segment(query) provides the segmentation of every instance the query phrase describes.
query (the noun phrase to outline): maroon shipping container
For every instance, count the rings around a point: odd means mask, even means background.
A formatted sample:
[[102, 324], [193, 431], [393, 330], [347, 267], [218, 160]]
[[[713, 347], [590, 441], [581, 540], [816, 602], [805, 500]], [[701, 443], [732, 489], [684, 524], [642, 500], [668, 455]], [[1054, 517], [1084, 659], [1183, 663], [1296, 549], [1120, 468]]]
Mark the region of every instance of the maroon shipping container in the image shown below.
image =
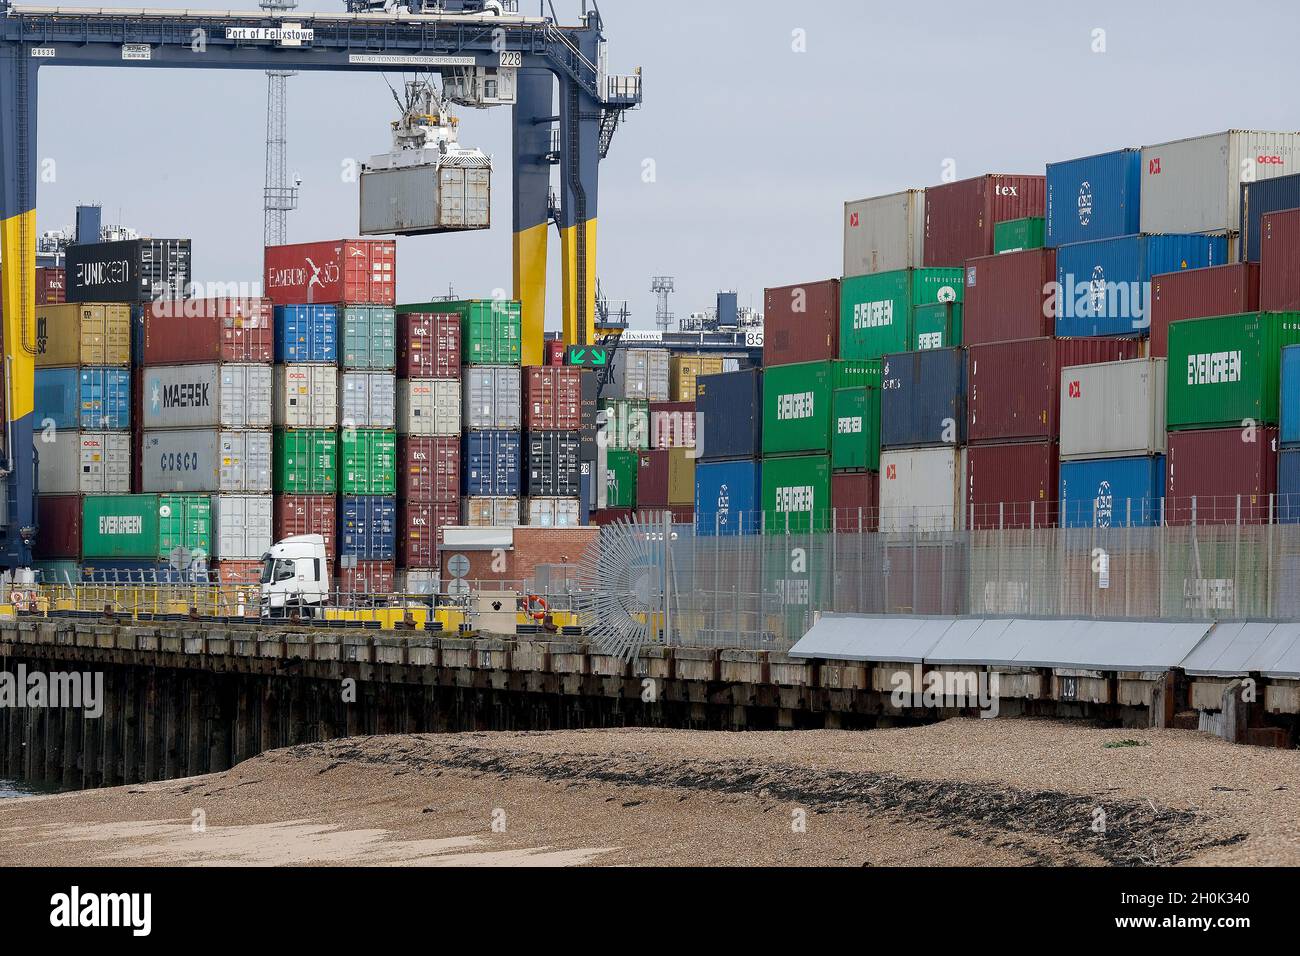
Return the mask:
[[1062, 367], [1115, 361], [1140, 357], [1142, 341], [1134, 338], [1095, 338], [1061, 339], [1043, 338], [975, 345], [969, 348], [967, 373], [968, 439], [970, 443], [1007, 442], [1059, 439], [1060, 372]]
[[696, 432], [696, 410], [694, 402], [651, 402], [650, 407], [650, 444], [652, 449], [694, 448]]
[[1259, 306], [1262, 311], [1300, 311], [1300, 209], [1264, 214], [1261, 222], [1259, 271], [1260, 277]]
[[565, 341], [559, 340], [547, 340], [546, 345], [546, 364], [549, 366], [563, 366], [565, 363], [565, 357], [567, 349]]
[[624, 508], [606, 508], [592, 511], [593, 522], [598, 526], [603, 526], [613, 524], [617, 522], [630, 520], [633, 515], [632, 509]]
[[66, 269], [54, 267], [42, 267], [36, 269], [36, 305], [59, 304], [66, 302]]
[[310, 304], [395, 305], [395, 273], [396, 243], [392, 240], [354, 239], [267, 247], [265, 251], [265, 293], [277, 305]]
[[460, 504], [461, 441], [455, 436], [433, 437], [399, 436], [397, 445], [398, 461], [397, 489], [399, 501]]
[[636, 500], [639, 508], [661, 508], [665, 509], [669, 507], [670, 461], [670, 452], [666, 450], [651, 450], [638, 452], [639, 463], [636, 481]]
[[245, 299], [199, 299], [152, 302], [143, 307], [143, 364], [148, 366], [214, 362], [269, 363], [274, 360], [272, 305], [268, 298]]
[[1168, 524], [1191, 525], [1194, 514], [1196, 524], [1236, 524], [1240, 499], [1240, 521], [1251, 524], [1268, 523], [1270, 511], [1270, 496], [1276, 493], [1278, 468], [1278, 428], [1259, 428], [1253, 434], [1254, 442], [1242, 441], [1249, 432], [1235, 428], [1169, 432], [1167, 446], [1165, 519]]
[[336, 587], [341, 593], [361, 596], [387, 594], [391, 594], [394, 586], [395, 566], [394, 562], [363, 561], [350, 568], [339, 568]]
[[33, 556], [37, 559], [79, 559], [81, 554], [82, 528], [82, 508], [80, 495], [40, 495], [37, 504], [37, 520], [38, 528], [33, 547]]
[[452, 314], [409, 313], [397, 315], [397, 377], [411, 379], [459, 379], [461, 374], [461, 328], [459, 316]]
[[925, 196], [926, 205], [924, 255], [924, 266], [955, 267], [963, 266], [967, 260], [993, 254], [994, 227], [998, 222], [1045, 215], [1045, 175], [1019, 175], [987, 174], [975, 178], [928, 187]]
[[763, 364], [767, 366], [838, 359], [840, 314], [840, 281], [836, 279], [765, 289], [765, 300]]
[[[245, 560], [243, 561], [220, 561], [211, 563], [210, 569], [215, 575], [214, 579], [222, 584], [253, 585], [259, 585], [263, 563], [258, 560]], [[250, 614], [257, 614], [256, 609], [249, 608]]]
[[582, 370], [574, 367], [560, 368], [549, 366], [527, 368], [525, 390], [525, 423], [527, 431], [556, 430], [575, 431], [581, 428]]
[[408, 502], [401, 502], [397, 544], [398, 566], [407, 569], [433, 569], [439, 567], [438, 554], [443, 528], [460, 524], [460, 506], [458, 502]]
[[331, 562], [334, 558], [337, 521], [337, 501], [333, 495], [275, 495], [274, 532], [276, 541], [294, 535], [319, 534], [324, 537], [327, 557]]
[[879, 474], [875, 472], [833, 473], [831, 481], [831, 496], [835, 529], [843, 531], [876, 531], [878, 527], [879, 489]]
[[1155, 275], [1151, 279], [1150, 336], [1150, 357], [1168, 357], [1168, 330], [1171, 323], [1188, 319], [1239, 314], [1260, 311], [1260, 269], [1256, 263], [1240, 263]]
[[967, 474], [966, 515], [970, 529], [1052, 527], [1056, 525], [1059, 493], [1059, 445], [1055, 442], [971, 445], [967, 451]]
[[1056, 249], [1029, 249], [1022, 251], [976, 258], [966, 262], [964, 298], [962, 305], [962, 344], [966, 345], [1050, 336], [1054, 331], [1054, 319], [1049, 306], [1049, 287], [1056, 282]]
[[884, 548], [883, 590], [885, 601], [884, 613], [944, 615], [964, 614], [968, 605], [967, 546], [964, 542], [959, 544], [892, 545]]

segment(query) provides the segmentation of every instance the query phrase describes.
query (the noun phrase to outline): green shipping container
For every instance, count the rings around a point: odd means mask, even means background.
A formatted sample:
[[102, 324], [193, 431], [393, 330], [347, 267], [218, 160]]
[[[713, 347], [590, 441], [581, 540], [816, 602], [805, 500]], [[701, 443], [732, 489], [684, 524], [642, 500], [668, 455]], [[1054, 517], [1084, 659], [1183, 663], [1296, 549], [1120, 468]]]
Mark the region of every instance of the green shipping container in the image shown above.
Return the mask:
[[137, 559], [145, 561], [167, 560], [176, 549], [211, 554], [211, 499], [206, 495], [106, 495], [84, 497], [82, 501], [82, 555], [84, 559]]
[[779, 536], [785, 534], [783, 529], [763, 540], [763, 591], [767, 594], [775, 594], [781, 603], [775, 617], [767, 619], [769, 629], [776, 620], [783, 633], [777, 633], [779, 638], [798, 640], [813, 626], [813, 615], [829, 608], [834, 577], [828, 550], [808, 547], [802, 538], [783, 542]]
[[1252, 313], [1175, 322], [1170, 326], [1168, 344], [1167, 421], [1170, 430], [1240, 426], [1247, 420], [1262, 424], [1276, 424], [1279, 420], [1280, 362], [1282, 346], [1300, 343], [1300, 313]]
[[521, 361], [521, 309], [519, 301], [493, 300], [459, 300], [433, 302], [399, 306], [396, 311], [400, 314], [415, 312], [453, 313], [460, 316], [462, 335], [462, 361], [468, 365], [519, 365]]
[[278, 430], [275, 436], [274, 491], [281, 494], [302, 495], [331, 495], [337, 492], [338, 454], [338, 434], [332, 430], [320, 429]]
[[913, 311], [913, 330], [911, 351], [919, 351], [961, 346], [962, 342], [962, 304], [957, 302], [940, 302], [915, 307]]
[[765, 531], [770, 534], [799, 533], [813, 531], [824, 531], [829, 528], [831, 507], [830, 494], [831, 467], [829, 455], [764, 458], [762, 465], [762, 496]]
[[649, 407], [648, 401], [640, 399], [605, 399], [600, 404], [600, 409], [604, 414], [604, 429], [607, 445], [610, 449], [631, 450], [644, 450], [650, 448]]
[[606, 508], [636, 508], [636, 479], [639, 466], [639, 457], [636, 451], [611, 449], [607, 450], [606, 475]]
[[396, 494], [396, 436], [394, 432], [370, 429], [343, 430], [340, 440], [341, 476], [339, 482], [342, 495], [376, 495], [391, 496]]
[[831, 443], [833, 363], [825, 361], [767, 367], [763, 373], [762, 395], [763, 409], [762, 448], [764, 456], [803, 453], [830, 453]]
[[948, 301], [961, 302], [963, 294], [963, 270], [959, 268], [926, 268], [894, 271], [844, 279], [841, 284], [840, 358], [850, 360], [877, 359], [886, 354], [909, 350], [913, 340], [913, 307]]
[[878, 388], [846, 388], [835, 390], [833, 396], [833, 412], [835, 420], [835, 429], [832, 441], [832, 467], [834, 471], [879, 471], [880, 448], [881, 394]]
[[1041, 248], [1045, 245], [1045, 219], [1041, 217], [1029, 217], [996, 223], [994, 227], [994, 254]]
[[341, 345], [341, 366], [346, 369], [394, 369], [396, 364], [396, 313], [393, 308], [378, 306], [346, 306], [341, 309], [339, 337]]
[[851, 361], [837, 360], [832, 362], [832, 388], [868, 387], [879, 388], [883, 380], [883, 362], [879, 360], [869, 360]]

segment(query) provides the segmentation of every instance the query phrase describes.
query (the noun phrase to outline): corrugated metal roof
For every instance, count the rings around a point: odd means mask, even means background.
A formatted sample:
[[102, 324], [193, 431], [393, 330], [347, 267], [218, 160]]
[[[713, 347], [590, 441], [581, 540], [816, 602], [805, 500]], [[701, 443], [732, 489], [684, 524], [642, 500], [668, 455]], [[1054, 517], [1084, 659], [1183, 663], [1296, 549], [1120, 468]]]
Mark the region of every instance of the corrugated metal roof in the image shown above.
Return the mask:
[[954, 625], [957, 619], [944, 617], [912, 617], [823, 613], [815, 624], [790, 650], [789, 656], [838, 660], [921, 662], [946, 631]]
[[1231, 677], [1254, 673], [1280, 678], [1300, 678], [1300, 623], [1233, 622], [1219, 624], [1184, 660], [1183, 667], [1189, 675]]
[[1212, 628], [1213, 622], [1190, 622], [1095, 620], [1015, 620], [1004, 637], [1009, 647], [1021, 642], [1012, 663], [1019, 666], [1042, 667], [1073, 667], [1098, 670], [1125, 671], [1161, 671], [1178, 666]]

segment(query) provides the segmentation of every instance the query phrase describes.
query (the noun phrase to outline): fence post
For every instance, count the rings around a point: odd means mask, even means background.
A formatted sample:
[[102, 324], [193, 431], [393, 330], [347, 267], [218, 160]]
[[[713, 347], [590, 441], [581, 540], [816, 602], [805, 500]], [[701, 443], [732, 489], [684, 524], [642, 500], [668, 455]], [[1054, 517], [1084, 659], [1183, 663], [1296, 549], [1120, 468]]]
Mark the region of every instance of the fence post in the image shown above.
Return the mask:
[[1242, 524], [1241, 495], [1237, 493], [1236, 500], [1236, 522], [1234, 534], [1234, 564], [1233, 571], [1234, 593], [1234, 611], [1239, 611], [1241, 589], [1240, 564], [1241, 528]]
[[1275, 551], [1274, 546], [1275, 540], [1274, 525], [1276, 516], [1274, 495], [1270, 493], [1268, 500], [1268, 523], [1266, 535], [1267, 562], [1266, 575], [1266, 595], [1265, 606], [1270, 617], [1280, 617], [1280, 608], [1276, 606], [1275, 596], [1276, 590], [1274, 577], [1275, 559]]
[[1132, 555], [1132, 519], [1131, 498], [1126, 498], [1125, 539], [1125, 565], [1124, 613], [1126, 617], [1131, 617], [1131, 582], [1133, 562]]

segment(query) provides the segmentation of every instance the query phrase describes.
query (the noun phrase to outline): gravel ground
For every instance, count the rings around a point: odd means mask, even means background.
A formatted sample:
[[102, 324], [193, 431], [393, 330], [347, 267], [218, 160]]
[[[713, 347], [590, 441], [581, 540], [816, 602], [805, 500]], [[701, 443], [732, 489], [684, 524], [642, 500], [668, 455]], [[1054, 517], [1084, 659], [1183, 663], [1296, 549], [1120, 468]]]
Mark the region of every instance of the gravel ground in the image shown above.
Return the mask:
[[359, 738], [273, 751], [221, 774], [164, 783], [0, 801], [0, 865], [226, 864], [583, 865], [1149, 865], [1300, 865], [1300, 752], [1239, 747], [1200, 733], [1103, 729], [1046, 720], [955, 720], [918, 728], [856, 732], [822, 731], [736, 734], [632, 729], [543, 733], [486, 733]]

